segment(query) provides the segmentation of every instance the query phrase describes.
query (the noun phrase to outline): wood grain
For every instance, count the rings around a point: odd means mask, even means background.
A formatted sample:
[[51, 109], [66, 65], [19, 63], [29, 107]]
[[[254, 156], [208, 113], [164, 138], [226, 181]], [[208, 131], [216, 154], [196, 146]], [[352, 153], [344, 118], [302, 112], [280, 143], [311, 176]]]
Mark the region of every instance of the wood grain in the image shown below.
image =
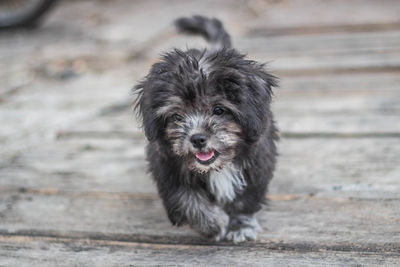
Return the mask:
[[251, 246], [183, 245], [164, 245], [132, 242], [126, 241], [111, 241], [87, 239], [77, 239], [54, 237], [8, 236], [0, 236], [0, 264], [10, 266], [16, 266], [16, 264], [34, 266], [52, 265], [63, 266], [79, 265], [106, 266], [145, 265], [198, 265], [202, 266], [217, 265], [251, 266], [282, 265], [311, 266], [332, 265], [338, 266], [347, 265], [358, 265], [367, 266], [376, 265], [395, 266], [399, 259], [398, 255], [390, 253], [356, 252], [338, 252], [326, 251], [312, 252], [277, 250]]
[[[280, 154], [277, 171], [270, 187], [273, 194], [280, 193], [301, 194], [342, 195], [358, 197], [383, 198], [399, 197], [398, 174], [400, 170], [398, 138], [327, 138], [311, 137], [306, 139], [298, 138], [283, 138], [279, 145]], [[144, 159], [144, 151], [145, 141], [141, 139], [105, 138], [82, 138], [62, 140], [42, 146], [40, 150], [35, 149], [29, 150], [4, 167], [0, 169], [0, 185], [34, 189], [47, 188], [64, 191], [105, 192], [124, 192], [155, 193], [155, 188], [149, 175], [146, 171], [146, 163]]]
[[[36, 236], [85, 238], [135, 242], [170, 244], [211, 244], [209, 240], [204, 239], [186, 227], [180, 228], [172, 227], [166, 217], [160, 201], [151, 197], [147, 199], [128, 198], [124, 196], [119, 198], [117, 192], [113, 198], [96, 195], [58, 194], [46, 195], [34, 194], [26, 192], [20, 193], [2, 193], [1, 198], [1, 234], [6, 235]], [[338, 198], [300, 197], [286, 200], [271, 200], [267, 206], [258, 215], [261, 225], [264, 229], [257, 242], [248, 244], [272, 249], [314, 251], [320, 250], [399, 253], [398, 238], [399, 210], [395, 208], [399, 205], [399, 199], [383, 200], [377, 200]]]

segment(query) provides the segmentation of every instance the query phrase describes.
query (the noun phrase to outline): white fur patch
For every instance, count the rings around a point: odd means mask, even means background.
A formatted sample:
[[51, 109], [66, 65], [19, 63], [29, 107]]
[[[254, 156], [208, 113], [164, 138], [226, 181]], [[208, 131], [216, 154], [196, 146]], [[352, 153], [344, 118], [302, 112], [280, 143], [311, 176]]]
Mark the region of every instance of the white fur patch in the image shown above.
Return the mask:
[[212, 171], [210, 176], [209, 187], [210, 185], [210, 190], [215, 196], [218, 202], [229, 202], [234, 200], [236, 196], [236, 191], [241, 191], [246, 185], [245, 180], [241, 171], [232, 164], [228, 166], [219, 171]]

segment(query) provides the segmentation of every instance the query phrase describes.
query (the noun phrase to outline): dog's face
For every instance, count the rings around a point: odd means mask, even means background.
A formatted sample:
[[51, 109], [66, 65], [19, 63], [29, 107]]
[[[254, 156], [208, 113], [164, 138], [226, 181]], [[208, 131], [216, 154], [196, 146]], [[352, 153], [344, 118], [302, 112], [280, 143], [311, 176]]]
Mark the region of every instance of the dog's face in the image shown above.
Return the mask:
[[240, 125], [236, 122], [232, 113], [229, 107], [230, 103], [222, 96], [211, 89], [212, 85], [208, 85], [202, 94], [198, 95], [194, 95], [189, 99], [183, 95], [176, 95], [169, 98], [166, 105], [162, 107], [158, 110], [159, 114], [166, 118], [165, 129], [165, 135], [171, 145], [172, 151], [184, 160], [190, 169], [205, 172], [211, 169], [218, 169], [234, 159], [237, 145], [242, 139], [242, 131]]
[[151, 72], [137, 88], [139, 92], [139, 99], [138, 106], [141, 114], [146, 135], [150, 141], [165, 141], [163, 149], [169, 150], [181, 160], [189, 169], [200, 172], [206, 172], [212, 169], [220, 169], [237, 158], [239, 147], [249, 145], [257, 141], [259, 137], [269, 125], [269, 107], [271, 88], [275, 83], [273, 76], [267, 74], [260, 65], [245, 59], [240, 55], [231, 50], [207, 56], [177, 51], [166, 55], [161, 62], [153, 65]]

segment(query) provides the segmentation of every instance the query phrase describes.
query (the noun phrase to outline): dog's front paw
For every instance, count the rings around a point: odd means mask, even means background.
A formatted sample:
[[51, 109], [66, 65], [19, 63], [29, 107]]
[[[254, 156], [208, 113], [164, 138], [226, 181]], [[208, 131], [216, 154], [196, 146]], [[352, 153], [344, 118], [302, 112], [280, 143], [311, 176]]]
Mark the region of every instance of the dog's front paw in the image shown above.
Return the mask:
[[257, 229], [250, 227], [243, 227], [237, 230], [229, 231], [225, 238], [225, 239], [229, 241], [233, 241], [236, 244], [242, 242], [254, 240], [256, 240], [257, 236], [259, 231]]
[[258, 234], [261, 230], [261, 228], [255, 218], [250, 216], [242, 216], [244, 215], [236, 217], [232, 220], [229, 231], [228, 232], [225, 237], [225, 240], [229, 241], [233, 241], [236, 244], [242, 242], [256, 240]]
[[229, 224], [229, 216], [219, 207], [216, 206], [207, 212], [205, 212], [201, 222], [199, 222], [198, 226], [198, 230], [205, 236], [209, 238], [213, 238], [214, 240], [219, 241], [225, 238]]

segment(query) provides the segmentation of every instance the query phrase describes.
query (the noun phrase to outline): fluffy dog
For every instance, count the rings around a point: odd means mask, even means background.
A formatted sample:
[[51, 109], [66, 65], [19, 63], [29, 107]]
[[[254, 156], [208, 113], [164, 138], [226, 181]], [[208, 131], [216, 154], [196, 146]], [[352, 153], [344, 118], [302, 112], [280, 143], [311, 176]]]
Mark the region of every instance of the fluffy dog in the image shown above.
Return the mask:
[[144, 131], [149, 143], [147, 147], [147, 157], [151, 171], [169, 218], [173, 225], [188, 224], [203, 235], [218, 240], [231, 240], [236, 243], [256, 239], [258, 233], [261, 229], [254, 215], [260, 208], [265, 199], [266, 189], [275, 169], [277, 132], [270, 109], [272, 90], [277, 84], [275, 77], [265, 71], [264, 65], [247, 59], [232, 48], [230, 38], [219, 20], [196, 16], [191, 18], [180, 18], [175, 23], [179, 30], [186, 33], [201, 35], [211, 43], [211, 49], [202, 51], [193, 49], [187, 51], [175, 50], [164, 55], [160, 62], [154, 64], [146, 77], [134, 90], [138, 95], [136, 108], [143, 122]]

